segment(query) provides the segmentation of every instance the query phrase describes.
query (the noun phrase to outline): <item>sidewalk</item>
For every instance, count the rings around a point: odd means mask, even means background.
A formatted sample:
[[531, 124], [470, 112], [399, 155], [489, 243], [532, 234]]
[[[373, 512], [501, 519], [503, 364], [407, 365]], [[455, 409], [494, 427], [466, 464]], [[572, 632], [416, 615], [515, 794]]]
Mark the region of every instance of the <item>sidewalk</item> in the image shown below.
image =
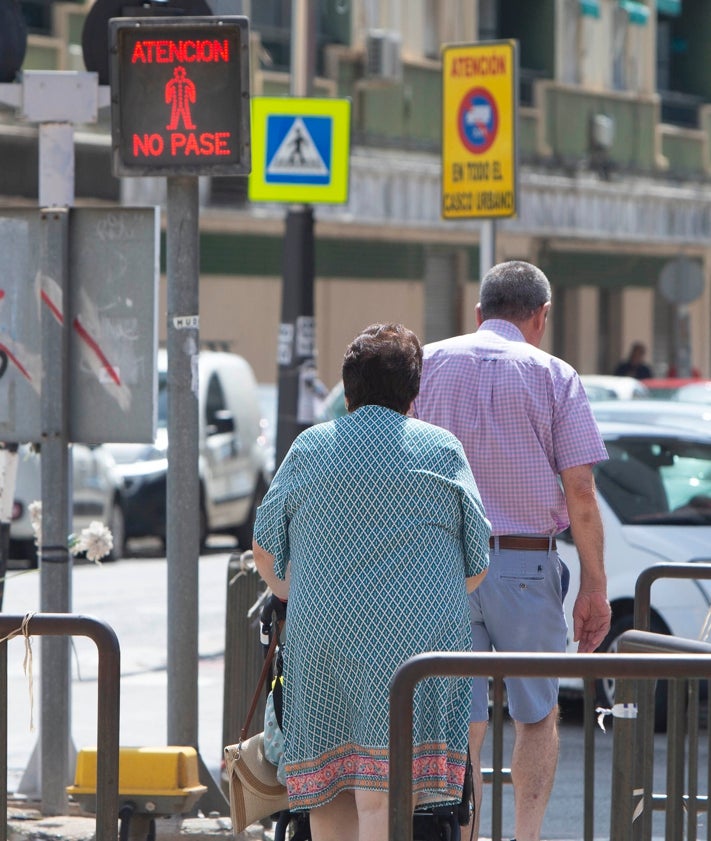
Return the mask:
[[[95, 841], [95, 819], [75, 813], [69, 816], [44, 817], [32, 806], [23, 807], [19, 802], [10, 802], [8, 809], [8, 841]], [[156, 819], [156, 841], [232, 841], [273, 841], [273, 829], [255, 823], [237, 836], [233, 836], [231, 820], [227, 817], [214, 817], [193, 818], [170, 817]], [[129, 841], [145, 841], [145, 835], [129, 835]], [[481, 836], [479, 841], [491, 841]]]
[[[7, 841], [95, 841], [95, 820], [93, 816], [83, 816], [77, 812], [67, 816], [44, 817], [32, 805], [24, 806], [18, 802], [9, 802]], [[204, 818], [180, 817], [158, 817], [155, 822], [156, 830], [156, 841], [177, 841], [181, 839], [188, 841], [230, 841], [235, 838], [241, 841], [273, 841], [273, 832], [256, 823], [237, 836], [233, 836], [231, 820], [227, 817]], [[145, 839], [144, 835], [138, 833], [140, 827], [137, 823], [135, 836], [129, 831], [128, 838]]]

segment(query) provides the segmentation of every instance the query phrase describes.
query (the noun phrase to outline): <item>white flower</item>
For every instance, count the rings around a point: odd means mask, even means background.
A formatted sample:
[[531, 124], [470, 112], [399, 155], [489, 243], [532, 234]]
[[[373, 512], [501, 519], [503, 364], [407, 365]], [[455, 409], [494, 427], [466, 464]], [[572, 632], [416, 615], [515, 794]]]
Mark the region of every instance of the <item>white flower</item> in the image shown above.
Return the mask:
[[35, 544], [39, 547], [42, 541], [41, 523], [42, 519], [42, 503], [35, 500], [28, 505], [28, 511], [31, 520], [31, 524], [35, 539]]
[[87, 559], [93, 562], [98, 563], [101, 559], [110, 554], [113, 547], [113, 539], [111, 531], [99, 521], [92, 521], [88, 527], [83, 529], [79, 537], [70, 547], [72, 554], [77, 555], [82, 553], [86, 553]]
[[[85, 553], [88, 560], [98, 563], [113, 550], [113, 537], [110, 529], [98, 521], [92, 521], [87, 528], [83, 529], [78, 537], [74, 534], [68, 535], [68, 548], [72, 555], [76, 556]], [[32, 528], [35, 536], [35, 542], [41, 553], [42, 539], [42, 502], [34, 501], [28, 505], [28, 511], [30, 515]]]

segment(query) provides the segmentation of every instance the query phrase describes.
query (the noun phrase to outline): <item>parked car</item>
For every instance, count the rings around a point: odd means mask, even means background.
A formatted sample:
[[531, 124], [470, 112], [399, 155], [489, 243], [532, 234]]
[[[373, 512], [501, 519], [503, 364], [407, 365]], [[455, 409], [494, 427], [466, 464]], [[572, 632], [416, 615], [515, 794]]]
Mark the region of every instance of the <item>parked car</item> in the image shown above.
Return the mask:
[[[595, 476], [604, 529], [608, 592], [612, 610], [612, 628], [599, 651], [615, 651], [621, 634], [633, 626], [633, 605], [636, 579], [643, 570], [657, 563], [711, 563], [711, 436], [690, 429], [639, 422], [617, 422], [597, 420], [611, 458], [595, 467]], [[651, 591], [651, 631], [693, 639], [698, 639], [711, 603], [711, 581], [663, 579]], [[570, 631], [569, 650], [576, 650], [572, 640], [572, 607], [579, 584], [579, 561], [569, 530], [558, 537], [558, 551], [571, 571], [570, 596], [566, 601], [566, 614]], [[614, 681], [598, 681], [598, 701], [608, 709], [614, 701]], [[665, 719], [665, 693], [658, 693], [657, 723], [660, 727]], [[579, 680], [561, 683], [563, 689], [580, 689]]]
[[[122, 493], [122, 481], [110, 452], [106, 446], [89, 447], [83, 444], [76, 443], [71, 446], [71, 487], [73, 511], [72, 530], [77, 535], [94, 520], [100, 521], [111, 530], [113, 538], [113, 550], [105, 560], [115, 560], [121, 557], [124, 544], [124, 513]], [[10, 555], [14, 558], [27, 560], [32, 568], [37, 566], [37, 549], [28, 506], [33, 502], [42, 500], [41, 477], [41, 454], [22, 444], [18, 451], [17, 471], [10, 531]]]
[[624, 400], [644, 398], [648, 396], [648, 390], [644, 382], [633, 377], [623, 376], [601, 375], [581, 375], [581, 380], [588, 396], [591, 401], [610, 399], [620, 399]]
[[275, 470], [278, 393], [277, 384], [258, 384], [261, 416], [260, 424], [262, 439], [267, 451], [267, 471], [269, 478], [273, 477]]
[[700, 403], [687, 403], [670, 400], [644, 399], [646, 400], [601, 402], [591, 403], [597, 421], [616, 421], [659, 425], [693, 430], [700, 434], [711, 436], [711, 405]]
[[[199, 465], [200, 499], [199, 524], [201, 546], [210, 532], [233, 533], [242, 548], [250, 548], [256, 510], [269, 484], [268, 450], [260, 426], [261, 415], [258, 388], [252, 369], [246, 360], [235, 354], [206, 351], [199, 354]], [[166, 540], [166, 492], [168, 461], [167, 392], [167, 352], [160, 349], [158, 356], [158, 429], [154, 444], [118, 444], [108, 445], [123, 479], [127, 537], [156, 536]]]
[[688, 378], [652, 378], [644, 381], [650, 393], [650, 397], [657, 399], [685, 400], [690, 399], [691, 402], [706, 402], [705, 397], [709, 392], [705, 390], [711, 385], [711, 380], [707, 380], [696, 377]]

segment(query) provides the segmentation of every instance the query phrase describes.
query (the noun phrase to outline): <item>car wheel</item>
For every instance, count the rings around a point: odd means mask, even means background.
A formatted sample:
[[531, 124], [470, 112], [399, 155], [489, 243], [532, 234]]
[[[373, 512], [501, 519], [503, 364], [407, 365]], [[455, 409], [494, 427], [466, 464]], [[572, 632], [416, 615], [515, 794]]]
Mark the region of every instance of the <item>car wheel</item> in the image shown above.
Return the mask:
[[114, 500], [111, 512], [109, 526], [113, 539], [113, 546], [111, 551], [105, 560], [109, 562], [120, 560], [124, 555], [126, 538], [125, 523], [125, 517], [122, 506], [118, 500]]
[[28, 569], [38, 569], [38, 556], [37, 547], [34, 540], [19, 540], [11, 539], [10, 544], [10, 558], [16, 558], [19, 560], [24, 560], [28, 562]]
[[234, 533], [236, 537], [240, 548], [244, 551], [251, 549], [252, 545], [253, 533], [257, 510], [266, 492], [267, 488], [264, 479], [260, 476], [258, 479], [248, 516], [244, 523], [235, 528]]
[[[613, 619], [610, 631], [596, 652], [618, 652], [619, 640], [623, 633], [634, 628], [634, 614], [628, 613]], [[659, 680], [656, 687], [655, 698], [655, 710], [654, 715], [656, 732], [665, 732], [667, 723], [667, 709], [668, 689], [667, 680]], [[603, 678], [596, 681], [596, 704], [610, 710], [615, 703], [615, 678]], [[669, 630], [657, 617], [651, 616], [650, 632], [669, 635]]]

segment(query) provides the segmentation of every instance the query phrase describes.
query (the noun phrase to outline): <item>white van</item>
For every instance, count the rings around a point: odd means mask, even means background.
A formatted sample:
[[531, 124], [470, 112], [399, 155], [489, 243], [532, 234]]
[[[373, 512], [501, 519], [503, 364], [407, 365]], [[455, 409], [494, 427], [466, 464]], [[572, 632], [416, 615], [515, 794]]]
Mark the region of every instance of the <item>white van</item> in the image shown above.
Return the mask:
[[[268, 454], [261, 432], [260, 421], [261, 416], [258, 387], [251, 366], [240, 356], [230, 353], [204, 351], [199, 354], [199, 416], [200, 544], [204, 546], [208, 533], [233, 533], [242, 548], [251, 548], [252, 531], [257, 508], [267, 488], [269, 479]], [[157, 536], [166, 540], [166, 485], [168, 457], [167, 402], [167, 352], [161, 349], [158, 354], [158, 430], [154, 444], [108, 444], [124, 482], [125, 537]]]

